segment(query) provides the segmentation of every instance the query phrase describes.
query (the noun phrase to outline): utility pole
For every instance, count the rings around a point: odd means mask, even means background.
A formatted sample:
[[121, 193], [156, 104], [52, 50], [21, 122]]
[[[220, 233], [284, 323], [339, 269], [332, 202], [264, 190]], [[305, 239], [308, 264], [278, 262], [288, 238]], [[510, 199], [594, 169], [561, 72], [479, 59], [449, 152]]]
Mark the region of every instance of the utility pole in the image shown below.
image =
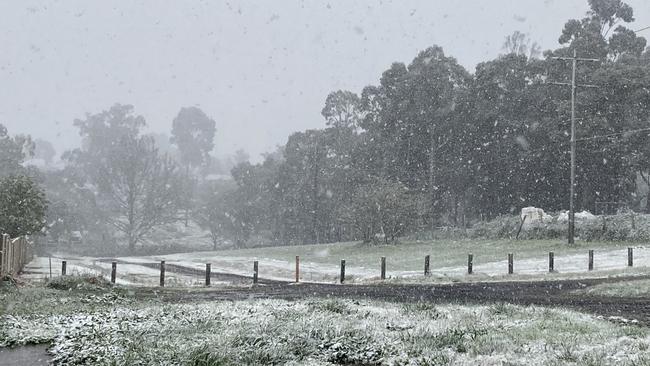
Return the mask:
[[[552, 57], [552, 59], [561, 60], [572, 60], [572, 76], [571, 83], [551, 83], [557, 85], [571, 86], [571, 126], [570, 149], [570, 194], [569, 211], [568, 244], [574, 244], [575, 230], [575, 208], [574, 204], [575, 194], [575, 167], [576, 145], [575, 111], [576, 87], [576, 69], [578, 61], [589, 61], [596, 62], [601, 60], [586, 58], [578, 58], [577, 55], [575, 48], [573, 51], [573, 57]], [[597, 87], [592, 85], [579, 85], [582, 87]]]

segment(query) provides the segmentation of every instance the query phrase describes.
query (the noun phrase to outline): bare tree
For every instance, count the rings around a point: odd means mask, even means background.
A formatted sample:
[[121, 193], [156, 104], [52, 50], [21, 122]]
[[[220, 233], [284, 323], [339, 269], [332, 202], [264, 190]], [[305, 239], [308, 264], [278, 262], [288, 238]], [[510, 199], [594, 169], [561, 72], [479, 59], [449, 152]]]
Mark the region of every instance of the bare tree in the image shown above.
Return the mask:
[[515, 31], [512, 35], [507, 36], [502, 48], [507, 54], [511, 54], [527, 56], [529, 58], [538, 58], [541, 53], [541, 48], [537, 42], [531, 41], [529, 35], [518, 31]]
[[177, 214], [180, 203], [179, 192], [181, 187], [176, 165], [168, 156], [161, 156], [154, 144], [153, 139], [146, 137], [123, 137], [108, 152], [107, 156], [101, 160], [95, 181], [100, 195], [100, 202], [113, 214], [108, 216], [108, 220], [115, 228], [124, 233], [128, 240], [129, 250], [133, 252], [137, 243], [157, 225], [166, 224], [178, 220]]

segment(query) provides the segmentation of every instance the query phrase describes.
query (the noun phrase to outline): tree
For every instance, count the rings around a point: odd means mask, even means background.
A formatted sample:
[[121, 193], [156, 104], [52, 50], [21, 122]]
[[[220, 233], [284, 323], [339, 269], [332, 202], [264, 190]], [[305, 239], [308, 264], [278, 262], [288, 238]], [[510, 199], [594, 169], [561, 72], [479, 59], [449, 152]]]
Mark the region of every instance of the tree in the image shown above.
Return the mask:
[[115, 148], [110, 150], [98, 167], [98, 174], [94, 181], [98, 188], [102, 204], [113, 214], [108, 218], [111, 224], [126, 235], [130, 252], [134, 252], [137, 243], [156, 226], [173, 222], [178, 220], [177, 214], [181, 185], [176, 166], [170, 157], [160, 156], [151, 138], [144, 137], [137, 138], [123, 138], [115, 143]]
[[506, 37], [506, 39], [502, 48], [507, 54], [511, 54], [527, 56], [529, 58], [536, 58], [540, 56], [541, 52], [539, 44], [536, 42], [532, 42], [529, 36], [519, 31], [515, 31], [514, 33]]
[[345, 91], [339, 90], [328, 95], [321, 113], [326, 120], [326, 125], [334, 127], [357, 128], [361, 119], [363, 118], [363, 111], [359, 96], [349, 91]]
[[415, 210], [414, 202], [410, 196], [407, 187], [397, 182], [391, 182], [381, 179], [358, 188], [355, 192], [353, 200], [344, 207], [341, 214], [354, 225], [364, 242], [378, 241], [380, 239], [387, 243], [396, 241], [397, 237], [403, 233], [413, 221]]
[[172, 124], [172, 136], [169, 140], [178, 147], [181, 163], [185, 168], [184, 196], [185, 218], [185, 225], [188, 225], [189, 212], [191, 208], [196, 185], [196, 181], [190, 177], [190, 169], [207, 165], [210, 157], [209, 153], [213, 150], [214, 146], [215, 126], [215, 121], [211, 119], [200, 109], [196, 107], [186, 107], [181, 109]]
[[236, 187], [233, 182], [227, 181], [219, 181], [213, 182], [209, 181], [201, 185], [198, 194], [200, 202], [192, 215], [201, 228], [209, 230], [211, 239], [213, 246], [213, 250], [216, 250], [221, 238], [233, 236], [236, 243], [238, 238], [233, 229], [235, 225], [232, 221], [237, 220], [231, 211], [232, 207], [229, 207], [229, 202], [228, 197], [236, 193]]
[[634, 21], [633, 10], [629, 5], [619, 0], [589, 0], [590, 10], [585, 18], [580, 20], [574, 19], [567, 21], [559, 39], [559, 44], [568, 45], [570, 49], [576, 49], [582, 57], [593, 57], [614, 60], [622, 54], [628, 52], [639, 55], [643, 52], [646, 43], [644, 38], [636, 36], [634, 32], [620, 25], [621, 22], [628, 23]]
[[27, 235], [32, 235], [40, 232], [45, 227], [45, 215], [47, 206], [47, 202], [43, 190], [38, 186], [28, 177], [20, 175], [15, 175], [0, 179], [0, 232], [8, 234], [12, 237]]
[[112, 228], [107, 224], [107, 217], [109, 213], [99, 207], [97, 201], [96, 187], [90, 183], [89, 178], [81, 166], [69, 161], [62, 169], [52, 169], [41, 172], [45, 192], [49, 202], [46, 215], [48, 228], [47, 234], [56, 240], [69, 234], [73, 231], [83, 231], [88, 242], [100, 243], [105, 244]]
[[53, 146], [49, 141], [41, 139], [35, 139], [34, 142], [34, 157], [37, 159], [41, 159], [47, 164], [51, 164], [56, 154], [56, 151]]
[[134, 107], [130, 105], [115, 104], [107, 110], [93, 115], [87, 114], [85, 119], [76, 119], [72, 124], [79, 129], [79, 133], [82, 138], [82, 144], [81, 149], [66, 153], [64, 158], [72, 158], [71, 154], [82, 151], [90, 164], [94, 164], [93, 160], [102, 158], [105, 153], [113, 148], [114, 143], [124, 137], [139, 135], [140, 131], [146, 124], [144, 117], [135, 114]]
[[322, 227], [325, 223], [323, 206], [327, 191], [323, 183], [325, 165], [327, 157], [327, 150], [323, 141], [324, 137], [323, 131], [317, 130], [308, 130], [304, 132], [293, 133], [289, 138], [285, 150], [285, 161], [283, 165], [283, 174], [287, 179], [285, 183], [285, 192], [288, 198], [297, 204], [290, 212], [293, 217], [293, 229], [302, 236], [302, 242], [320, 243], [322, 238]]
[[201, 228], [209, 230], [213, 248], [213, 250], [216, 250], [219, 242], [219, 237], [224, 235], [222, 216], [224, 216], [224, 212], [222, 202], [222, 196], [217, 191], [207, 190], [204, 192], [200, 192], [200, 203], [192, 214], [195, 220]]
[[82, 148], [67, 152], [65, 156], [69, 163], [78, 170], [93, 188], [99, 212], [104, 212], [108, 223], [125, 235], [130, 252], [134, 252], [136, 244], [155, 227], [178, 220], [177, 214], [181, 195], [181, 182], [177, 167], [171, 158], [160, 154], [152, 138], [140, 135], [139, 129], [145, 126], [144, 118], [134, 114], [132, 106], [114, 105], [110, 110], [93, 115], [87, 115], [86, 120], [75, 120], [75, 125], [79, 127], [83, 142]]
[[32, 140], [29, 136], [19, 135], [13, 137], [9, 136], [6, 127], [0, 124], [0, 177], [4, 177], [17, 174], [22, 174], [26, 171], [21, 164], [23, 163], [26, 158], [32, 155], [34, 147]]
[[[204, 182], [199, 191], [200, 203], [193, 214], [194, 218], [201, 227], [210, 231], [210, 235], [215, 251], [221, 239], [231, 239], [235, 247], [243, 247], [253, 232], [258, 231], [266, 224], [266, 214], [261, 207], [256, 207], [247, 199], [246, 192], [247, 187], [238, 186], [231, 181]], [[263, 202], [269, 202], [267, 197]]]
[[214, 146], [215, 126], [215, 121], [211, 119], [200, 109], [196, 107], [186, 107], [181, 109], [173, 121], [172, 128], [172, 136], [170, 141], [178, 147], [182, 164], [187, 168], [201, 166], [209, 161], [209, 152], [213, 150]]
[[232, 159], [234, 163], [234, 165], [236, 165], [247, 162], [250, 160], [250, 156], [246, 151], [242, 149], [237, 149], [239, 150], [236, 150], [232, 157]]

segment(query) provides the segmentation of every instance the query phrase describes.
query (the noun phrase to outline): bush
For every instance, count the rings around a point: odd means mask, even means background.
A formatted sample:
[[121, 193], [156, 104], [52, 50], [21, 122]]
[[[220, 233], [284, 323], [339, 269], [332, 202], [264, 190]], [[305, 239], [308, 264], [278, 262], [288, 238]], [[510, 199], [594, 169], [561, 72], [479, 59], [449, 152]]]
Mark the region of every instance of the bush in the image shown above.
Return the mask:
[[[642, 215], [627, 213], [609, 216], [598, 216], [593, 219], [576, 219], [576, 237], [586, 241], [650, 241], [650, 215]], [[486, 222], [479, 222], [472, 227], [464, 231], [460, 229], [452, 230], [446, 228], [433, 233], [432, 237], [456, 238], [461, 237], [475, 239], [515, 239], [521, 223], [519, 216], [505, 215]], [[523, 227], [519, 235], [519, 239], [534, 239], [538, 240], [551, 239], [564, 239], [567, 234], [567, 222], [558, 220], [555, 218], [544, 222], [528, 224]]]
[[478, 223], [468, 230], [468, 237], [473, 238], [483, 238], [487, 239], [508, 238], [514, 237], [519, 226], [520, 222], [519, 218], [516, 216], [500, 216], [495, 219], [490, 221]]
[[4, 233], [8, 234], [12, 237], [16, 237], [24, 235], [29, 235], [40, 232], [43, 228], [45, 224], [45, 214], [47, 206], [47, 202], [44, 191], [30, 178], [26, 176], [11, 176], [0, 179], [0, 227]]
[[85, 275], [83, 276], [64, 276], [53, 278], [47, 283], [47, 287], [58, 290], [81, 290], [92, 291], [103, 290], [111, 287], [111, 283], [102, 277]]

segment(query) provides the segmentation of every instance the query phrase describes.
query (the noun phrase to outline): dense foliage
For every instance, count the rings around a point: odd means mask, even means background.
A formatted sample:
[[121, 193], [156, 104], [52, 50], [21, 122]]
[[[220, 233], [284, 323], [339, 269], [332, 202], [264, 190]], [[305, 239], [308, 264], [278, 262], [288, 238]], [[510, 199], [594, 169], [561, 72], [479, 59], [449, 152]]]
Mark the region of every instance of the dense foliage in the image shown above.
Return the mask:
[[33, 154], [34, 144], [29, 136], [10, 136], [6, 128], [0, 124], [0, 234], [8, 234], [13, 237], [36, 234], [40, 233], [45, 225], [45, 217], [47, 202], [45, 195], [42, 189], [32, 176], [37, 175], [33, 169], [23, 167], [24, 161]]
[[28, 177], [20, 175], [15, 176], [11, 176], [0, 179], [0, 231], [13, 237], [25, 235], [37, 234], [42, 230], [45, 225], [45, 215], [47, 204], [43, 190]]
[[322, 111], [327, 128], [294, 133], [283, 148], [259, 164], [242, 163], [232, 170], [238, 187], [231, 200], [230, 217], [252, 233], [263, 234], [269, 241], [305, 243], [351, 240], [391, 240], [402, 233], [441, 226], [465, 226], [470, 220], [495, 217], [531, 205], [550, 210], [568, 209], [570, 106], [570, 89], [550, 82], [568, 82], [571, 76], [571, 64], [552, 57], [574, 55], [596, 58], [601, 62], [578, 63], [578, 83], [598, 86], [578, 89], [577, 210], [597, 211], [597, 202], [622, 202], [635, 209], [650, 210], [642, 185], [647, 185], [650, 168], [649, 134], [650, 122], [650, 51], [644, 51], [646, 40], [620, 24], [634, 20], [630, 6], [618, 0], [589, 0], [591, 9], [584, 19], [567, 21], [559, 39], [560, 48], [545, 53], [542, 59], [532, 58], [538, 53], [520, 33], [507, 38], [505, 49], [510, 53], [478, 65], [473, 76], [437, 45], [420, 52], [410, 64], [394, 63], [381, 75], [379, 85], [366, 86], [359, 95], [349, 91], [335, 91], [328, 96]]

